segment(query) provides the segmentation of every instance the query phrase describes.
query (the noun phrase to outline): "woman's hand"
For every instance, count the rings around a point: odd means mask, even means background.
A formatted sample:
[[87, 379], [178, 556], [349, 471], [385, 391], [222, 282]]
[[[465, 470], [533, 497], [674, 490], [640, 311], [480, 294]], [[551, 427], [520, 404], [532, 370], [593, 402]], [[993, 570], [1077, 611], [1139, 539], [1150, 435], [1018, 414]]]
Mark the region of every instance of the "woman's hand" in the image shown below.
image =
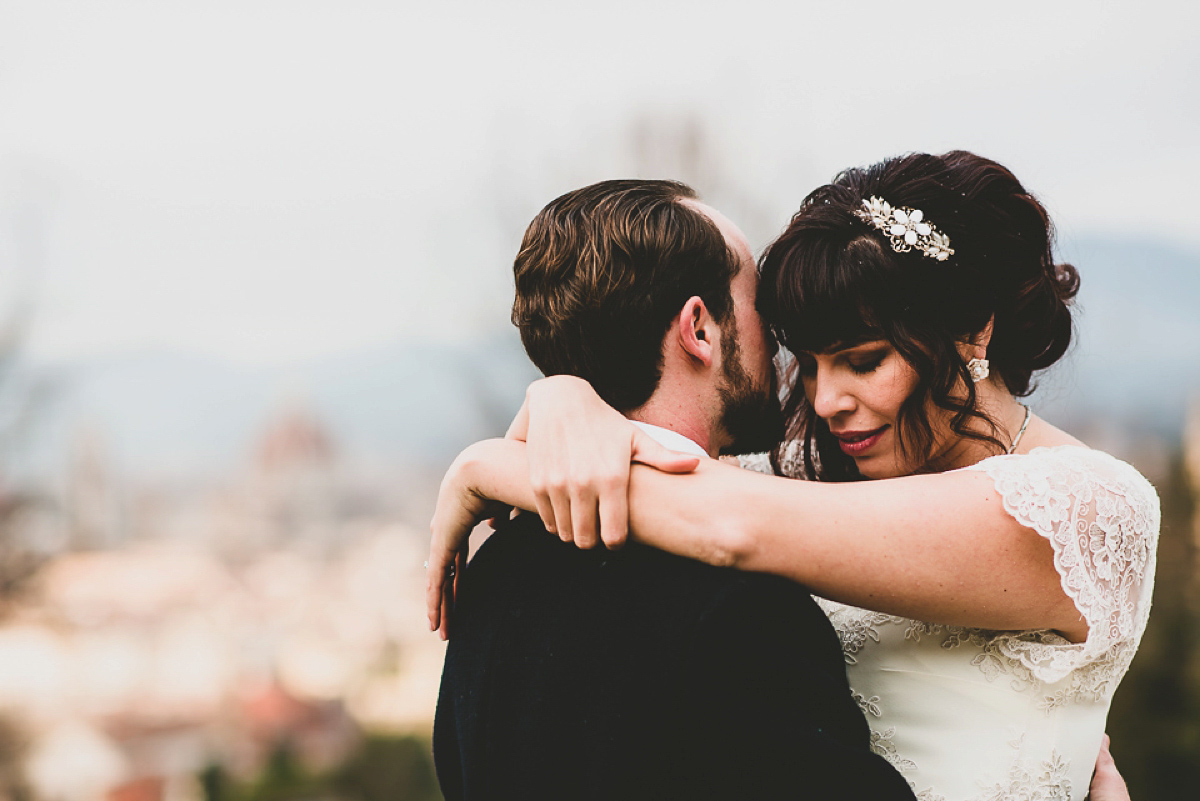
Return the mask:
[[1105, 734], [1102, 740], [1101, 747], [1090, 786], [1088, 798], [1091, 801], [1130, 801], [1130, 797], [1125, 781], [1118, 771], [1109, 749], [1110, 743], [1109, 735]]
[[538, 513], [547, 529], [582, 548], [593, 548], [601, 542], [608, 548], [619, 548], [628, 537], [628, 492], [631, 462], [639, 462], [673, 474], [692, 472], [700, 462], [697, 457], [673, 452], [660, 445], [602, 400], [587, 381], [572, 376], [555, 376], [534, 382], [528, 389], [525, 402], [509, 430], [507, 437], [527, 441], [531, 483]]
[[431, 628], [447, 637], [448, 613], [465, 559], [469, 534], [480, 521], [509, 514], [509, 506], [538, 512], [547, 528], [581, 547], [594, 547], [601, 538], [608, 547], [620, 547], [629, 532], [627, 498], [631, 461], [641, 462], [663, 471], [682, 473], [695, 471], [700, 459], [664, 448], [602, 401], [585, 381], [561, 375], [534, 383], [505, 440], [487, 440], [467, 447], [452, 464], [442, 482], [431, 527], [432, 537], [427, 569], [427, 612]]
[[432, 536], [430, 553], [427, 563], [427, 612], [431, 630], [437, 630], [444, 640], [448, 635], [448, 612], [455, 596], [458, 578], [465, 565], [469, 534], [480, 521], [504, 512], [507, 508], [502, 503], [484, 497], [478, 490], [475, 472], [481, 461], [487, 461], [491, 446], [489, 440], [469, 446], [454, 461], [442, 481], [431, 527]]

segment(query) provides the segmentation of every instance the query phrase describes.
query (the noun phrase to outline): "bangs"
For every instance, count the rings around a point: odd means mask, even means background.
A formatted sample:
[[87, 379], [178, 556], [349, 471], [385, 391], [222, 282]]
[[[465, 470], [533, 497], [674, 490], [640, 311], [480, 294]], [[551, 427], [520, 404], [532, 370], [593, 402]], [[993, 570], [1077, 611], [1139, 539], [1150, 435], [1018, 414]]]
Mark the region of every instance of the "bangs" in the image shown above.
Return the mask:
[[867, 341], [890, 339], [886, 331], [904, 304], [894, 280], [896, 264], [871, 236], [858, 236], [846, 243], [823, 248], [793, 247], [783, 254], [769, 254], [764, 261], [764, 279], [761, 285], [764, 296], [760, 304], [761, 312], [782, 344], [793, 352], [821, 353]]

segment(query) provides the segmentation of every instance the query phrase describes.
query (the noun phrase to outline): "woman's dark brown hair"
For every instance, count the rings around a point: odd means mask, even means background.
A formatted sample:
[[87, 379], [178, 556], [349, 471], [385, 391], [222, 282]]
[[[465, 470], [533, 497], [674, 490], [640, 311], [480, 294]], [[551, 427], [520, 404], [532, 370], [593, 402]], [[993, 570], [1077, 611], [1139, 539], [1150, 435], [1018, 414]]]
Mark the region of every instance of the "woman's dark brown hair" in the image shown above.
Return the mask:
[[[1055, 363], [1068, 349], [1073, 331], [1069, 303], [1078, 290], [1079, 277], [1073, 266], [1053, 262], [1053, 229], [1045, 209], [1004, 166], [963, 150], [939, 155], [913, 154], [846, 171], [808, 196], [784, 232], [762, 256], [759, 309], [783, 345], [793, 352], [818, 353], [868, 340], [887, 340], [916, 371], [917, 387], [902, 404], [896, 426], [902, 455], [913, 464], [928, 466], [936, 443], [930, 409], [944, 410], [954, 433], [1004, 450], [997, 425], [978, 408], [976, 392], [957, 344], [974, 340], [993, 320], [993, 330], [987, 353], [992, 372], [1014, 396], [1028, 395], [1032, 374]], [[790, 438], [802, 440], [803, 466], [809, 479], [850, 480], [860, 477], [851, 459], [841, 452], [826, 423], [815, 414], [797, 381], [785, 402]], [[947, 236], [954, 253], [945, 261], [927, 257], [920, 249], [896, 253], [885, 235], [855, 214], [873, 196], [896, 206], [922, 210], [925, 219]]]

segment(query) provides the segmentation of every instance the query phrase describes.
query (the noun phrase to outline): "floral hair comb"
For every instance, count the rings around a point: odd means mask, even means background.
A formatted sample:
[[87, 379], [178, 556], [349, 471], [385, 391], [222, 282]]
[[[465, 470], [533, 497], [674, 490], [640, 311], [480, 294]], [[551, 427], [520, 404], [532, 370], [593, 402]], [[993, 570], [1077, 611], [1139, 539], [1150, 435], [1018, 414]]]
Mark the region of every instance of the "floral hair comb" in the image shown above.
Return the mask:
[[933, 224], [925, 221], [922, 210], [903, 207], [895, 207], [877, 196], [873, 196], [868, 200], [861, 201], [863, 208], [855, 211], [856, 216], [883, 232], [890, 242], [892, 249], [897, 252], [907, 252], [914, 249], [922, 251], [925, 256], [944, 262], [954, 251], [950, 246], [949, 238], [937, 230]]

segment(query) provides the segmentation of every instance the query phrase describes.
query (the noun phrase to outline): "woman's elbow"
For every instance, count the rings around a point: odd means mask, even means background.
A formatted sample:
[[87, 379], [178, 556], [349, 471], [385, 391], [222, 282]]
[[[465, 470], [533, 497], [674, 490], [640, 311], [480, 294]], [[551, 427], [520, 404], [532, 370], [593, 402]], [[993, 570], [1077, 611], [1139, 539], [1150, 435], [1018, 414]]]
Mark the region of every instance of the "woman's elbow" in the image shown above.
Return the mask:
[[751, 563], [754, 551], [754, 542], [748, 531], [742, 526], [735, 523], [714, 527], [709, 545], [709, 552], [700, 557], [706, 562], [715, 566], [742, 569], [750, 569], [746, 566]]

